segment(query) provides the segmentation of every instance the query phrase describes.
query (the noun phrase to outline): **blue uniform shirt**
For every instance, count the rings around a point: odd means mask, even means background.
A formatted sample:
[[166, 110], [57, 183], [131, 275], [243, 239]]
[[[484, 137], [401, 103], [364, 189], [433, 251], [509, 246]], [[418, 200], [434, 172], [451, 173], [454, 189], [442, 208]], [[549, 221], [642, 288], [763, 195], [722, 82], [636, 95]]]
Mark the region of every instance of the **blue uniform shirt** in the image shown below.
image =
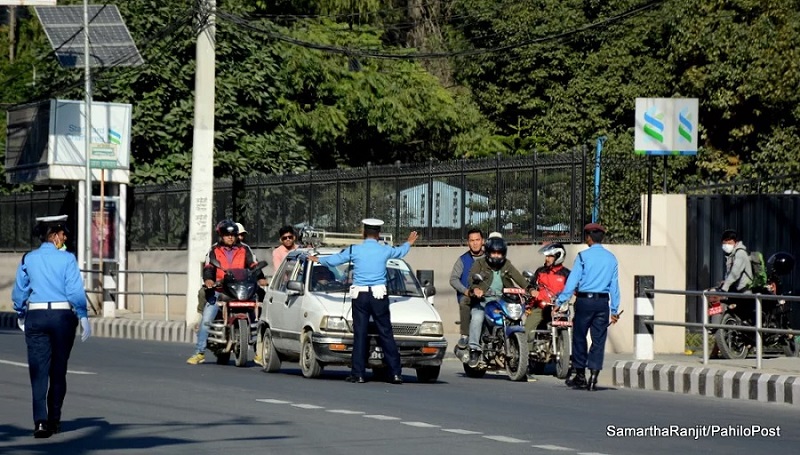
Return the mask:
[[86, 297], [78, 265], [74, 255], [70, 253], [57, 250], [52, 243], [42, 243], [41, 247], [26, 254], [23, 261], [17, 269], [15, 284], [12, 295], [14, 310], [18, 312], [26, 312], [28, 302], [34, 303], [53, 302], [69, 302], [79, 318], [88, 317]]
[[610, 297], [610, 314], [618, 314], [620, 299], [618, 276], [618, 262], [615, 256], [600, 244], [594, 244], [589, 248], [579, 253], [574, 262], [574, 266], [568, 278], [564, 289], [559, 295], [557, 299], [559, 303], [568, 301], [575, 291], [590, 293], [608, 293]]
[[343, 264], [349, 261], [353, 261], [353, 284], [357, 286], [365, 286], [386, 285], [387, 280], [386, 265], [388, 260], [394, 258], [402, 258], [409, 252], [411, 245], [407, 242], [398, 247], [392, 247], [379, 243], [374, 239], [369, 238], [364, 240], [362, 244], [352, 246], [352, 255], [349, 247], [337, 254], [320, 258], [318, 263], [328, 266], [335, 266]]

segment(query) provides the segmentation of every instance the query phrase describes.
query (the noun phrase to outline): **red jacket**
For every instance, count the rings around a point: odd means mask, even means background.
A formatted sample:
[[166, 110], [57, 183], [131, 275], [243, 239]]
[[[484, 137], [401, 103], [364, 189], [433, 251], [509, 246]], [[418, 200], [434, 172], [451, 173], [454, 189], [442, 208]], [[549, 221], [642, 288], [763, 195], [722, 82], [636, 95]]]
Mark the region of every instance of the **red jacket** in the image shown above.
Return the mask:
[[570, 270], [562, 265], [556, 265], [551, 267], [543, 266], [536, 270], [534, 281], [538, 289], [538, 293], [535, 299], [541, 308], [548, 303], [553, 303], [558, 294], [562, 292], [565, 286]]
[[230, 247], [217, 243], [212, 247], [207, 256], [216, 258], [222, 267], [221, 270], [209, 263], [208, 258], [203, 269], [203, 280], [221, 281], [224, 277], [224, 273], [223, 269], [248, 268], [254, 267], [257, 263], [251, 249], [245, 244], [238, 243]]

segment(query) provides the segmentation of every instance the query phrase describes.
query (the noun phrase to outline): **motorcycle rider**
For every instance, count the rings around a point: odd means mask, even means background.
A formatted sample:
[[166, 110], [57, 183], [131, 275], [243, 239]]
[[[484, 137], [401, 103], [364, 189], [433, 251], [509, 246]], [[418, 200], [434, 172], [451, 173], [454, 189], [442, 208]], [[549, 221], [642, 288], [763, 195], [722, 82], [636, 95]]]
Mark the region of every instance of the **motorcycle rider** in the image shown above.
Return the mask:
[[481, 355], [480, 337], [484, 319], [484, 308], [487, 302], [497, 297], [484, 298], [485, 294], [491, 289], [495, 295], [500, 295], [504, 287], [525, 287], [532, 297], [536, 292], [533, 287], [525, 278], [512, 264], [507, 258], [507, 245], [504, 239], [497, 237], [488, 238], [484, 246], [485, 256], [475, 261], [470, 270], [469, 277], [479, 274], [485, 279], [477, 283], [473, 283], [468, 290], [471, 314], [468, 343], [470, 350], [469, 366], [474, 368], [478, 365]]
[[746, 247], [740, 239], [737, 231], [728, 229], [724, 231], [721, 238], [722, 246], [726, 261], [726, 269], [724, 281], [719, 285], [719, 290], [723, 292], [738, 292], [745, 293], [749, 290], [753, 277], [752, 265], [750, 261], [749, 254]]
[[238, 241], [238, 228], [232, 220], [223, 220], [217, 224], [216, 229], [219, 239], [209, 252], [202, 272], [207, 298], [198, 331], [195, 352], [186, 362], [195, 365], [205, 362], [204, 354], [208, 337], [209, 326], [215, 319], [219, 310], [217, 303], [217, 292], [215, 292], [215, 283], [221, 281], [224, 277], [224, 272], [222, 268], [218, 268], [210, 263], [209, 258], [215, 258], [224, 269], [243, 268], [251, 268], [258, 264], [250, 247]]
[[[545, 257], [544, 265], [536, 270], [531, 282], [537, 290], [534, 300], [527, 306], [526, 311], [527, 317], [525, 321], [525, 327], [531, 350], [533, 350], [534, 331], [539, 329], [546, 328], [546, 324], [552, 319], [552, 313], [548, 307], [558, 294], [562, 292], [566, 283], [570, 270], [562, 265], [567, 255], [564, 246], [556, 241], [544, 245], [537, 252]], [[546, 307], [549, 311], [543, 311]]]
[[452, 269], [449, 282], [457, 294], [457, 302], [459, 306], [460, 328], [461, 336], [457, 344], [463, 348], [467, 347], [469, 336], [470, 308], [470, 300], [468, 295], [471, 278], [469, 274], [471, 268], [475, 261], [483, 257], [485, 253], [483, 249], [485, 241], [483, 233], [480, 229], [474, 228], [467, 233], [467, 241], [469, 249], [457, 259]]

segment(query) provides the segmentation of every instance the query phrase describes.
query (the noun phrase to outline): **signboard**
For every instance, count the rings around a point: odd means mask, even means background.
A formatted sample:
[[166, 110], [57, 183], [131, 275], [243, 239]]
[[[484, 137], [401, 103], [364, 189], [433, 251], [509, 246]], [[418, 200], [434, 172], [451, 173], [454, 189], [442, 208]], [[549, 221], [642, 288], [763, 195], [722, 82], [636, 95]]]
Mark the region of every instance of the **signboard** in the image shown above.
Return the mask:
[[635, 153], [642, 155], [697, 155], [699, 116], [699, 101], [695, 98], [636, 98], [635, 138]]
[[[101, 256], [105, 262], [112, 262], [116, 261], [117, 245], [117, 205], [118, 201], [114, 198], [103, 198], [103, 204], [102, 219], [100, 208], [101, 199], [93, 196], [92, 205], [92, 215], [91, 238], [92, 258], [96, 263]], [[100, 250], [102, 242], [102, 256]]]
[[[79, 101], [51, 100], [49, 151], [50, 164], [62, 165], [85, 166], [85, 103]], [[130, 137], [132, 113], [131, 104], [93, 102], [91, 111], [92, 121], [91, 142], [101, 147], [113, 146], [115, 150], [114, 164], [105, 163], [104, 169], [129, 169], [130, 159]], [[112, 160], [105, 155], [102, 160]], [[94, 151], [90, 160], [94, 158]]]
[[92, 144], [91, 146], [90, 167], [102, 169], [113, 169], [117, 167], [117, 157], [116, 146], [113, 144]]

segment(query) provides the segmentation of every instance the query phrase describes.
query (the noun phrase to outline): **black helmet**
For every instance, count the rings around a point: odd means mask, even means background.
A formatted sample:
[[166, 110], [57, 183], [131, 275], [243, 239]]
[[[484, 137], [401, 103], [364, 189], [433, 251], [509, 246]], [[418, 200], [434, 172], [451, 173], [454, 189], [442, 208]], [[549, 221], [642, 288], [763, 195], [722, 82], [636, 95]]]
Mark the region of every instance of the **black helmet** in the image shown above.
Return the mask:
[[767, 264], [768, 272], [770, 275], [783, 276], [788, 275], [792, 270], [795, 264], [795, 259], [791, 254], [784, 252], [778, 252], [769, 257]]
[[[506, 260], [507, 250], [507, 245], [504, 239], [496, 237], [488, 238], [484, 246], [486, 261], [492, 268], [498, 269], [503, 266]], [[503, 256], [500, 258], [491, 258], [491, 252], [499, 252]]]
[[219, 236], [222, 237], [229, 234], [238, 235], [239, 233], [239, 229], [233, 221], [229, 220], [223, 220], [218, 223], [216, 227], [216, 231]]

